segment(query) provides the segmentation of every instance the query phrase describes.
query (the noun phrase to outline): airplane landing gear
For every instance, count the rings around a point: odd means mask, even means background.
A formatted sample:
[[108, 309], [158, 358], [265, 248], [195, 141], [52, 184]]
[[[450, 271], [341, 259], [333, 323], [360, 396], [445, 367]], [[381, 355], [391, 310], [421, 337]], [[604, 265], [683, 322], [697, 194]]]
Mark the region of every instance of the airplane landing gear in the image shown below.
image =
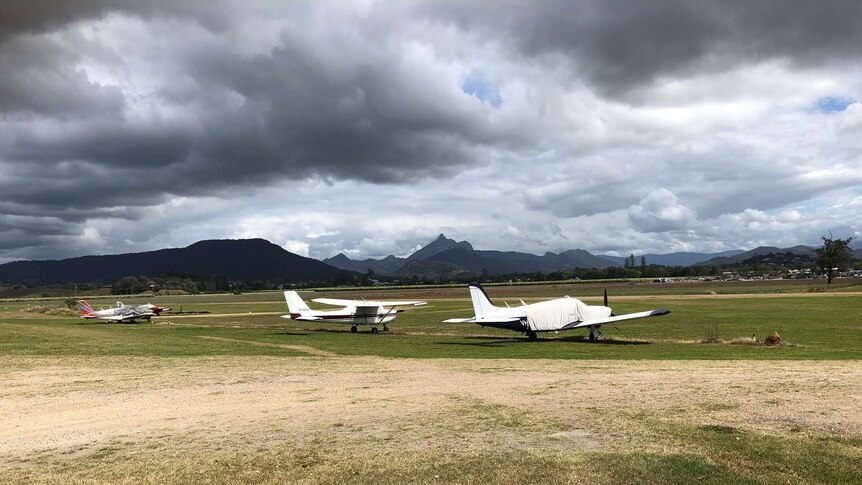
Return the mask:
[[527, 339], [533, 341], [537, 340], [537, 333], [531, 330], [530, 330], [526, 332]]
[[356, 326], [351, 326], [351, 333], [357, 333], [358, 329], [358, 327]]
[[389, 330], [387, 326], [385, 325], [383, 325], [383, 330], [384, 332], [388, 332]]
[[598, 341], [601, 334], [600, 329], [599, 331], [600, 326], [596, 325], [597, 326], [593, 326], [589, 327], [590, 331], [589, 336], [589, 341], [592, 342]]

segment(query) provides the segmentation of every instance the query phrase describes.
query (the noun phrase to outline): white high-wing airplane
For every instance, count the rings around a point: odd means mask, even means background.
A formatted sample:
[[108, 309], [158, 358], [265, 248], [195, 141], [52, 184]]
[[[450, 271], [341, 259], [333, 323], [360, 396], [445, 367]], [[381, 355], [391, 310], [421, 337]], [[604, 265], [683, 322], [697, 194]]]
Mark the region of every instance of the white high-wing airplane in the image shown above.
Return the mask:
[[342, 306], [342, 309], [329, 311], [311, 310], [295, 291], [285, 291], [284, 294], [290, 314], [280, 316], [283, 318], [301, 321], [318, 321], [332, 323], [350, 324], [352, 333], [358, 332], [358, 325], [370, 325], [372, 334], [378, 332], [377, 325], [382, 325], [384, 331], [388, 331], [387, 323], [395, 319], [398, 312], [403, 311], [394, 308], [400, 306], [415, 306], [426, 305], [426, 301], [373, 301], [320, 298], [316, 298], [311, 301], [328, 305]]
[[[78, 302], [82, 318], [89, 319], [100, 319], [118, 322], [132, 322], [137, 319], [145, 319], [149, 321], [153, 316], [157, 316], [163, 309], [148, 304], [137, 306], [127, 306], [118, 301], [116, 307], [105, 309], [95, 310], [85, 299]], [[154, 312], [154, 308], [159, 308], [158, 312]]]
[[443, 321], [451, 323], [475, 323], [479, 325], [499, 328], [522, 332], [531, 340], [537, 339], [537, 333], [542, 332], [568, 330], [589, 327], [589, 341], [597, 341], [601, 335], [600, 329], [601, 325], [625, 320], [670, 314], [670, 310], [660, 309], [615, 316], [607, 305], [607, 291], [604, 296], [604, 306], [590, 306], [577, 299], [566, 296], [562, 298], [527, 305], [522, 301], [519, 307], [498, 307], [493, 305], [481, 285], [473, 281], [469, 287], [475, 314], [473, 318], [454, 318]]

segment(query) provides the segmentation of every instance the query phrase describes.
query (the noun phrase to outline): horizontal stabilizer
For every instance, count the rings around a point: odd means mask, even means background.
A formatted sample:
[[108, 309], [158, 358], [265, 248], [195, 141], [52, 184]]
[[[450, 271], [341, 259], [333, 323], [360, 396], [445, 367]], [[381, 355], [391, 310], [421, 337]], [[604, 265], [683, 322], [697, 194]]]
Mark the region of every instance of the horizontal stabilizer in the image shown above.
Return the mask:
[[508, 317], [492, 318], [494, 317], [473, 320], [478, 324], [481, 325], [484, 323], [496, 323], [501, 324], [516, 323], [521, 321], [521, 317], [516, 316], [514, 317]]
[[451, 318], [453, 319], [449, 319], [442, 321], [445, 323], [471, 323], [475, 322], [475, 318]]

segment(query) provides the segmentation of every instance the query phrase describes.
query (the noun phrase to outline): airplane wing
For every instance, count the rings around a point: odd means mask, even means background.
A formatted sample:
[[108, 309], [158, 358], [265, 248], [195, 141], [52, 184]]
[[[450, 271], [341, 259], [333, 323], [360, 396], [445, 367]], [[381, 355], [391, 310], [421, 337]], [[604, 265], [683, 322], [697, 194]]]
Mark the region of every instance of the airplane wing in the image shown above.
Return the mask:
[[355, 300], [324, 298], [316, 298], [311, 300], [311, 301], [328, 305], [341, 306], [345, 307], [349, 306], [364, 307], [366, 306], [371, 307], [385, 306], [383, 307], [404, 306], [418, 306], [428, 304], [424, 301], [375, 301]]
[[481, 319], [477, 320], [475, 317], [467, 318], [455, 318], [449, 319], [442, 321], [445, 323], [472, 323], [483, 324], [483, 322], [492, 323], [513, 323], [521, 321], [521, 317], [514, 316], [514, 317], [489, 318], [485, 319]]
[[610, 323], [627, 320], [647, 317], [660, 316], [672, 313], [667, 309], [658, 309], [655, 310], [633, 313], [589, 320], [573, 322], [563, 327], [561, 330], [566, 330]]
[[120, 322], [127, 321], [131, 321], [140, 318], [147, 318], [151, 317], [156, 316], [153, 312], [127, 312], [120, 314], [104, 317], [103, 318], [107, 320]]
[[426, 301], [376, 301], [374, 302], [365, 302], [365, 304], [371, 303], [377, 305], [386, 307], [405, 306], [420, 306], [428, 304]]

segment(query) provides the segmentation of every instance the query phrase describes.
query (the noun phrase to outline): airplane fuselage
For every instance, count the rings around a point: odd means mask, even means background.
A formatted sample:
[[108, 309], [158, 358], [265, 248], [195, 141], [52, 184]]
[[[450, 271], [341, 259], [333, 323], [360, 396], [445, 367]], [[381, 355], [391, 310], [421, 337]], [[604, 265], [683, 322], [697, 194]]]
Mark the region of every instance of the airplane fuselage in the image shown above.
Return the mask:
[[557, 331], [574, 322], [611, 316], [611, 308], [604, 306], [585, 305], [578, 299], [566, 297], [538, 303], [516, 307], [498, 308], [491, 313], [483, 315], [474, 319], [477, 325], [524, 332], [532, 331], [537, 332]]
[[397, 310], [379, 307], [377, 313], [357, 313], [354, 308], [348, 307], [342, 310], [328, 311], [313, 310], [290, 314], [291, 319], [298, 320], [306, 320], [319, 321], [327, 323], [331, 323], [348, 324], [353, 326], [360, 325], [381, 325], [386, 324], [394, 320], [397, 314]]

